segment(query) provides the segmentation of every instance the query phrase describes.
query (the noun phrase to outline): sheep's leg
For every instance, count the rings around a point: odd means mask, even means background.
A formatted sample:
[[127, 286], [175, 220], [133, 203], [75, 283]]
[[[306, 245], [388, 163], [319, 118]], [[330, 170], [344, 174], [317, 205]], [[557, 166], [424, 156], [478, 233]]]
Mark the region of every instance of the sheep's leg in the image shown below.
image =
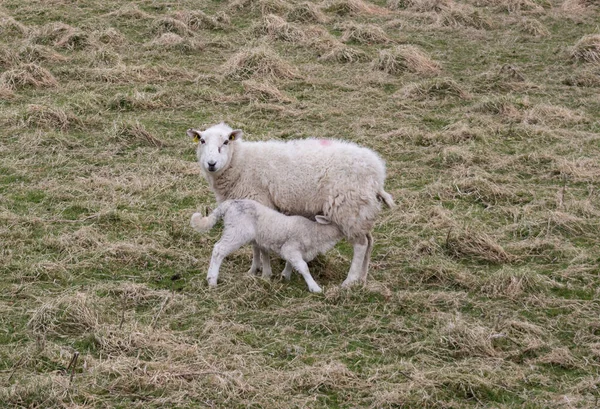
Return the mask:
[[252, 264], [250, 270], [248, 270], [247, 274], [252, 275], [256, 275], [257, 271], [261, 269], [261, 252], [259, 247], [255, 244], [253, 246], [253, 253]]
[[356, 283], [362, 277], [363, 268], [366, 264], [368, 269], [368, 261], [365, 261], [365, 257], [367, 256], [367, 251], [369, 247], [368, 240], [366, 235], [352, 241], [354, 252], [353, 257], [348, 275], [346, 279], [342, 284], [342, 287], [348, 287]]
[[269, 252], [265, 250], [261, 250], [260, 253], [262, 265], [262, 278], [265, 279], [270, 279], [272, 275], [272, 271], [270, 261], [270, 256]]
[[299, 256], [294, 256], [288, 260], [293, 266], [304, 278], [308, 286], [310, 292], [320, 293], [322, 290], [318, 284], [315, 281], [310, 273], [306, 262], [301, 258], [303, 257]]
[[366, 283], [368, 273], [368, 269], [372, 252], [373, 248], [373, 239], [371, 233], [367, 233], [367, 237], [368, 247], [366, 251], [363, 263], [360, 280], [364, 283]]
[[207, 276], [207, 280], [210, 287], [216, 287], [220, 268], [223, 261], [228, 255], [237, 250], [250, 241], [243, 232], [229, 232], [226, 230], [220, 240], [214, 246]]
[[288, 281], [291, 279], [291, 275], [293, 270], [292, 264], [288, 261], [286, 261], [285, 267], [281, 274], [281, 277]]

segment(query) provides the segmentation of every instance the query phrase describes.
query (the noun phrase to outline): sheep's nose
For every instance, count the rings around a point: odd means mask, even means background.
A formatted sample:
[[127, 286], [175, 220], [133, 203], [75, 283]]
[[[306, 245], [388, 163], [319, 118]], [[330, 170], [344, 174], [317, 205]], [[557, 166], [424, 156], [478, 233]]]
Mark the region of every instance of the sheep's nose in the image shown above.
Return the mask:
[[214, 161], [209, 161], [208, 164], [209, 167], [214, 167], [216, 164], [216, 162]]

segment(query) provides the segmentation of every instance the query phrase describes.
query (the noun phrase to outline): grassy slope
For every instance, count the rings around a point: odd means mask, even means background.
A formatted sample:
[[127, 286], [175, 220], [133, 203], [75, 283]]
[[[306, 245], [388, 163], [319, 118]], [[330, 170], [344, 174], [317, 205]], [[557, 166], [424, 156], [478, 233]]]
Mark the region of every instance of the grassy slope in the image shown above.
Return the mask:
[[[600, 355], [599, 287], [600, 209], [600, 65], [571, 58], [581, 37], [598, 32], [599, 7], [585, 1], [398, 1], [317, 3], [310, 22], [295, 22], [300, 2], [279, 0], [204, 1], [64, 2], [28, 2], [5, 0], [0, 11], [1, 129], [0, 147], [0, 405], [12, 407], [468, 407], [595, 407]], [[343, 292], [338, 286], [346, 275], [351, 249], [344, 243], [311, 265], [316, 280], [325, 286], [325, 295], [310, 295], [297, 275], [290, 284], [245, 277], [252, 253], [245, 248], [224, 263], [220, 289], [208, 292], [203, 278], [217, 232], [201, 237], [187, 227], [191, 212], [215, 201], [194, 162], [194, 147], [184, 130], [224, 120], [244, 130], [248, 140], [320, 136], [350, 139], [379, 151], [388, 163], [388, 190], [397, 199], [398, 210], [383, 212], [374, 234], [376, 243], [368, 286]], [[417, 61], [406, 56], [407, 45], [416, 46], [426, 61]], [[231, 58], [255, 55], [256, 65]], [[80, 354], [74, 370], [67, 368], [75, 352]]]

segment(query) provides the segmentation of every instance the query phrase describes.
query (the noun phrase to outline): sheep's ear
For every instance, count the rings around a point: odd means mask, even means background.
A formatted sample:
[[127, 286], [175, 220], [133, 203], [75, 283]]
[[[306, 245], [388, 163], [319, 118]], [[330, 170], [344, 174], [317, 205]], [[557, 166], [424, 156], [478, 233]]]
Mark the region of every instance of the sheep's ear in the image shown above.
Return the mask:
[[189, 137], [193, 138], [194, 142], [199, 142], [201, 135], [200, 137], [201, 132], [195, 129], [191, 129], [191, 128], [187, 130], [186, 133]]
[[231, 141], [237, 140], [238, 139], [242, 137], [243, 133], [243, 131], [239, 129], [236, 129], [231, 132], [228, 139]]
[[320, 224], [326, 225], [331, 224], [331, 220], [327, 217], [322, 215], [316, 215], [315, 218], [316, 222]]

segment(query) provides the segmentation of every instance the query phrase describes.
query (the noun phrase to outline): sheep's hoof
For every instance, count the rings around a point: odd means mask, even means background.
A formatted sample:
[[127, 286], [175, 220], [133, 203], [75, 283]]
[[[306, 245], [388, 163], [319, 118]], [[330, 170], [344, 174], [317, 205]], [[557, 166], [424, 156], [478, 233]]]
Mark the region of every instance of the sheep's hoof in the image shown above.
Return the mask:
[[309, 291], [313, 293], [322, 293], [322, 289], [321, 288], [317, 286], [318, 287], [309, 288]]
[[341, 285], [342, 288], [348, 288], [353, 286], [359, 283], [359, 280], [355, 279], [356, 280], [350, 280], [346, 279]]

